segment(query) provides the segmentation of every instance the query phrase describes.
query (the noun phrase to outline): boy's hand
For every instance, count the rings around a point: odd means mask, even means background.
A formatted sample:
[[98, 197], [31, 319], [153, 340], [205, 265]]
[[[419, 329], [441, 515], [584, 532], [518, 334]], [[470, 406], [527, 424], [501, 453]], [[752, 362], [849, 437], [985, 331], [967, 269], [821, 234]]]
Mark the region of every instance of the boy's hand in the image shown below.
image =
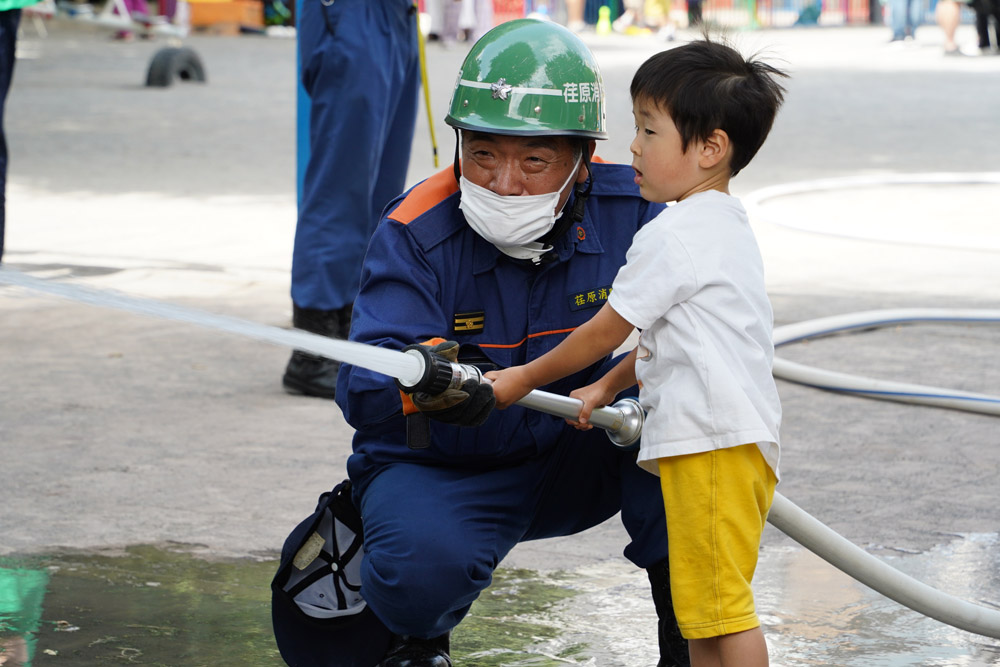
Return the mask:
[[516, 366], [503, 370], [486, 372], [485, 378], [491, 381], [494, 395], [496, 399], [496, 408], [505, 409], [532, 391], [535, 387], [529, 383], [523, 370], [524, 366]]
[[590, 430], [593, 426], [589, 422], [590, 415], [594, 409], [605, 406], [612, 402], [616, 396], [604, 384], [599, 381], [575, 390], [570, 393], [570, 397], [583, 401], [583, 405], [576, 421], [566, 419], [567, 423], [580, 430]]

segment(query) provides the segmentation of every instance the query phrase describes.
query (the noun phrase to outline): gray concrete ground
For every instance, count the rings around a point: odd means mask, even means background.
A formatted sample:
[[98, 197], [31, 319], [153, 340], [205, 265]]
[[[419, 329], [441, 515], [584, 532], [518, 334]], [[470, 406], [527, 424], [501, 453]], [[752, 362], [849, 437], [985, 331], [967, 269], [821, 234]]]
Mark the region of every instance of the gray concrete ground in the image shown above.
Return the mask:
[[[317, 495], [343, 477], [351, 432], [331, 402], [285, 395], [279, 383], [288, 351], [196, 328], [0, 288], [0, 553], [44, 551], [56, 547], [102, 548], [135, 543], [190, 543], [209, 556], [273, 556], [290, 527], [310, 511]], [[279, 326], [290, 325], [289, 271], [294, 225], [294, 41], [256, 37], [190, 37], [208, 69], [208, 84], [145, 89], [145, 67], [160, 42], [113, 43], [106, 35], [73, 24], [55, 26], [44, 40], [26, 25], [6, 118], [11, 157], [7, 206], [7, 267], [39, 276], [121, 291]], [[872, 185], [767, 201], [754, 215], [778, 325], [839, 313], [898, 307], [999, 308], [998, 185], [886, 186], [877, 182], [887, 174], [1000, 172], [1000, 57], [944, 58], [940, 31], [928, 25], [912, 46], [889, 48], [887, 28], [819, 28], [733, 33], [744, 50], [763, 50], [789, 67], [788, 99], [768, 142], [752, 165], [733, 182], [736, 195], [783, 183], [848, 176], [870, 176]], [[995, 417], [852, 398], [780, 382], [784, 411], [781, 493], [853, 541], [875, 552], [926, 552], [962, 534], [995, 534], [1000, 518], [996, 480], [1000, 471], [1000, 430]], [[997, 328], [938, 325], [881, 330], [794, 345], [778, 354], [805, 364], [885, 378], [1000, 394]], [[598, 149], [608, 159], [627, 161], [632, 128], [627, 84], [642, 59], [669, 45], [649, 38], [588, 35], [608, 87], [611, 140]], [[570, 569], [619, 558], [625, 536], [615, 520], [580, 536], [525, 544], [506, 563], [538, 569]], [[431, 45], [428, 54], [434, 124], [444, 167], [455, 142], [442, 120], [464, 49]], [[423, 106], [409, 172], [411, 183], [434, 172]], [[765, 546], [787, 547], [789, 540], [769, 527]], [[959, 40], [974, 43], [971, 26], [961, 26]], [[819, 229], [810, 233], [786, 225], [792, 221]], [[1000, 600], [995, 588], [981, 596]]]

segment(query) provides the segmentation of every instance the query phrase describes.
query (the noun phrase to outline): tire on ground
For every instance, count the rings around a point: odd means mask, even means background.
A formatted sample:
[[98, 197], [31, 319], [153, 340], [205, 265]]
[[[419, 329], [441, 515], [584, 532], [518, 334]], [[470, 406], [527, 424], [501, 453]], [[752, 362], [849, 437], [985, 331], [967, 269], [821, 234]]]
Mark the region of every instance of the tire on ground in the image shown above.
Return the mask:
[[198, 55], [194, 50], [186, 47], [167, 47], [158, 51], [154, 56], [151, 62], [147, 73], [146, 86], [161, 87], [170, 86], [174, 80], [202, 82], [206, 80], [204, 68]]

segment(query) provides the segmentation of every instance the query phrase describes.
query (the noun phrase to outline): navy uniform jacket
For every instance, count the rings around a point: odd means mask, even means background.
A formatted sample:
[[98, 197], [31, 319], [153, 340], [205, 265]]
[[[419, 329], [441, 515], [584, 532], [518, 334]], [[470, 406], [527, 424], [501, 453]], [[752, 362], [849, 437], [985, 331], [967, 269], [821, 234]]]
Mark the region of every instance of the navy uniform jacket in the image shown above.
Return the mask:
[[[664, 208], [640, 198], [629, 165], [592, 163], [593, 185], [583, 221], [572, 226], [555, 247], [558, 258], [535, 266], [531, 261], [510, 259], [473, 231], [458, 208], [460, 193], [451, 167], [442, 171], [390, 202], [372, 238], [363, 268], [360, 293], [355, 303], [350, 338], [355, 341], [395, 349], [437, 337], [461, 343], [460, 361], [500, 367], [522, 364], [550, 350], [603, 305], [635, 232]], [[407, 448], [400, 393], [390, 378], [346, 363], [340, 371], [336, 399], [347, 421], [356, 429], [349, 469], [352, 478], [363, 487], [367, 472], [394, 461], [406, 460], [476, 469], [489, 468], [522, 461], [553, 445], [567, 427], [562, 419], [517, 406], [493, 411], [481, 428], [463, 428], [431, 420], [432, 445], [419, 450]], [[540, 389], [563, 395], [598, 378], [606, 369], [598, 365]]]

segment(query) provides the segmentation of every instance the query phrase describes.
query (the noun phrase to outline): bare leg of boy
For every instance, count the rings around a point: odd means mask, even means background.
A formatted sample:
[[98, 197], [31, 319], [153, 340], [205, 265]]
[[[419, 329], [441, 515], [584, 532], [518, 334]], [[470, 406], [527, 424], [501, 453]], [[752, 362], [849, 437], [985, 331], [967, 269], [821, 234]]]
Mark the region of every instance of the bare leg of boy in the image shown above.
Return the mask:
[[758, 627], [747, 631], [710, 638], [689, 640], [689, 649], [692, 667], [767, 667], [769, 663], [767, 648], [762, 629]]

